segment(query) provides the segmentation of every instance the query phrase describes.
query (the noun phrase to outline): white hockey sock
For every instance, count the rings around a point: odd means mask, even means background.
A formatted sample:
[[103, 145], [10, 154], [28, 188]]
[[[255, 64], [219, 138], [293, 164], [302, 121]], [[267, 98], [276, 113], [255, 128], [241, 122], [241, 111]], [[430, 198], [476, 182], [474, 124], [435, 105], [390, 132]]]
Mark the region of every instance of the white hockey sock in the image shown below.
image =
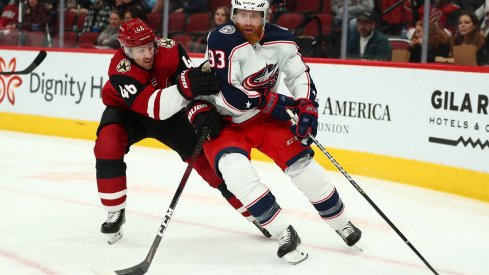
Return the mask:
[[[305, 156], [286, 169], [285, 173], [290, 176], [292, 181], [306, 196], [313, 205], [323, 202], [329, 199], [334, 195], [340, 195], [335, 193], [335, 187], [331, 182], [325, 170], [313, 159], [309, 156]], [[341, 202], [341, 198], [339, 198], [339, 202], [326, 211], [320, 211], [320, 214], [330, 227], [336, 230], [341, 228], [349, 221], [349, 217], [344, 208], [344, 206]], [[322, 212], [327, 212], [329, 211], [334, 212], [338, 212], [338, 213], [329, 217], [325, 218]], [[336, 206], [339, 209], [335, 209]]]
[[[263, 197], [264, 195], [269, 193], [269, 189], [265, 185], [260, 182], [260, 179], [256, 171], [247, 157], [238, 153], [231, 153], [229, 154], [224, 154], [220, 159], [218, 163], [219, 170], [229, 189], [248, 209]], [[262, 224], [272, 235], [276, 236], [288, 227], [289, 224], [280, 212], [281, 208], [267, 223]]]
[[228, 154], [224, 154], [220, 159], [218, 163], [218, 168], [221, 173], [223, 178], [225, 181], [229, 191], [231, 191], [241, 202], [245, 207], [255, 201], [260, 196], [268, 191], [268, 189], [265, 185], [261, 183], [259, 177], [251, 163], [246, 156], [238, 153], [230, 153]]
[[284, 230], [288, 228], [290, 224], [288, 220], [285, 216], [280, 209], [279, 211], [273, 219], [268, 223], [264, 225], [262, 225], [269, 233], [278, 238], [278, 237]]

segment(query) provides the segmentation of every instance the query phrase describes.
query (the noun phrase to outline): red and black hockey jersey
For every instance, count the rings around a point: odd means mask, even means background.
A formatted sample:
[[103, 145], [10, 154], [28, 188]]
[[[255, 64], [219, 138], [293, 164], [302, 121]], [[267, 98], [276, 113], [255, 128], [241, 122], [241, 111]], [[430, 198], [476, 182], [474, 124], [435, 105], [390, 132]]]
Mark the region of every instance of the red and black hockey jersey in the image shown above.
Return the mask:
[[181, 72], [193, 66], [186, 52], [181, 46], [170, 39], [159, 39], [155, 51], [153, 67], [150, 71], [141, 67], [125, 55], [123, 49], [119, 49], [112, 58], [108, 72], [109, 76], [109, 80], [104, 86], [102, 92], [102, 100], [105, 105], [127, 109], [158, 120], [163, 120], [168, 118], [185, 107], [188, 102], [178, 91], [175, 85], [178, 77]]

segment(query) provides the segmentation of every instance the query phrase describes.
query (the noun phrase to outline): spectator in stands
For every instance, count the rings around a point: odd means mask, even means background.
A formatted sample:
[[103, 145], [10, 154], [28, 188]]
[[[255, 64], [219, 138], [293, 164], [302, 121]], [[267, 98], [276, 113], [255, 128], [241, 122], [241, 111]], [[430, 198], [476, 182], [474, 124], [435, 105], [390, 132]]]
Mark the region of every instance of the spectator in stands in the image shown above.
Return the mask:
[[133, 6], [129, 6], [124, 12], [123, 21], [125, 22], [129, 20], [134, 18], [138, 18], [146, 22], [147, 22], [147, 18], [146, 14], [142, 9], [140, 6], [134, 5]]
[[489, 36], [489, 0], [486, 0], [484, 4], [479, 7], [475, 12], [478, 18], [481, 23], [481, 28], [482, 32], [486, 37]]
[[[225, 6], [221, 6], [217, 8], [216, 9], [212, 17], [210, 31], [217, 27], [218, 26], [224, 24], [230, 20], [230, 9]], [[204, 53], [207, 47], [207, 33], [197, 38], [191, 43], [190, 44], [190, 49], [192, 52], [199, 53]]]
[[[438, 21], [438, 23], [442, 29], [448, 29], [452, 33], [454, 33], [456, 28], [457, 23], [457, 19], [461, 11], [459, 6], [453, 3], [449, 0], [431, 0], [430, 18], [435, 17]], [[424, 5], [421, 5], [418, 9], [419, 20], [422, 20], [424, 13]]]
[[215, 11], [212, 17], [211, 25], [211, 29], [210, 30], [214, 29], [216, 26], [221, 25], [225, 23], [230, 20], [230, 10], [228, 7], [224, 6], [219, 6]]
[[78, 14], [83, 13], [87, 13], [90, 6], [90, 0], [70, 0], [67, 5], [68, 9]]
[[477, 50], [476, 58], [478, 65], [487, 65], [488, 58], [487, 53], [487, 45], [485, 45], [485, 38], [481, 31], [479, 22], [478, 21], [475, 12], [465, 11], [461, 13], [459, 18], [457, 31], [452, 38], [452, 53], [453, 51], [453, 46], [466, 45], [475, 45]]
[[[363, 12], [372, 12], [374, 5], [373, 0], [350, 0], [348, 8], [348, 17], [350, 21], [349, 25], [350, 29], [349, 34], [355, 29], [356, 23], [356, 18]], [[334, 14], [333, 26], [340, 27], [342, 26], [344, 0], [331, 0], [331, 7]]]
[[142, 3], [146, 13], [148, 13], [152, 12], [152, 10], [156, 4], [157, 1], [155, 0], [146, 0], [142, 1]]
[[97, 38], [96, 45], [97, 48], [117, 49], [121, 47], [117, 38], [119, 29], [122, 22], [122, 17], [121, 13], [117, 10], [112, 10], [110, 14], [109, 24], [100, 34]]
[[354, 32], [348, 41], [347, 50], [347, 57], [351, 59], [383, 60], [391, 60], [392, 49], [387, 37], [383, 33], [376, 29], [376, 24], [374, 16], [371, 12], [362, 12], [356, 19], [356, 24], [357, 32]]
[[164, 5], [164, 1], [162, 0], [156, 0], [156, 2], [153, 6], [151, 12], [156, 13], [162, 13]]
[[28, 0], [25, 8], [24, 17], [23, 28], [27, 30], [34, 31], [40, 31], [45, 29], [45, 27], [49, 20], [49, 11], [46, 7], [42, 1], [36, 0]]
[[[429, 27], [428, 50], [427, 62], [435, 62], [435, 57], [440, 56], [447, 58], [450, 54], [450, 39], [448, 35], [445, 31], [441, 29], [434, 19], [430, 23]], [[422, 20], [421, 20], [416, 23], [415, 30], [413, 36], [411, 40], [412, 44], [410, 48], [410, 62], [421, 62], [421, 54], [423, 41], [424, 29], [424, 24]]]
[[93, 1], [88, 10], [87, 16], [86, 16], [82, 32], [101, 32], [101, 30], [105, 29], [109, 23], [110, 11], [111, 10], [108, 4], [103, 0], [93, 0]]
[[[172, 12], [184, 12], [188, 14], [188, 15], [193, 13], [206, 11], [206, 6], [207, 8], [206, 1], [204, 0], [184, 0], [180, 1], [176, 1], [175, 3], [170, 3], [172, 4], [169, 10]], [[153, 8], [152, 12], [162, 13], [164, 5], [164, 0], [157, 0], [156, 3]]]
[[479, 61], [478, 65], [484, 66], [488, 66], [489, 64], [489, 36], [486, 36], [485, 42], [484, 44], [479, 51], [480, 51], [479, 58], [480, 61]]
[[269, 9], [269, 22], [274, 22], [274, 19], [278, 18], [281, 14], [287, 11], [286, 2], [286, 0], [269, 0], [270, 8]]
[[17, 28], [18, 18], [18, 5], [19, 1], [17, 0], [12, 0], [2, 11], [1, 15], [0, 16], [0, 29], [15, 29]]
[[[482, 3], [483, 6], [484, 5], [484, 1], [488, 1], [486, 0], [455, 0], [455, 4], [459, 5], [463, 11], [475, 11], [479, 9]], [[478, 12], [475, 13], [478, 15], [480, 15], [476, 13]]]
[[114, 4], [114, 8], [118, 10], [122, 13], [126, 12], [129, 9], [135, 6], [139, 8], [140, 9], [142, 13], [146, 14], [147, 12], [147, 8], [145, 8], [146, 3], [144, 1], [140, 0], [115, 0]]
[[2, 9], [7, 6], [10, 2], [10, 0], [0, 0], [0, 12], [4, 10]]
[[379, 0], [375, 2], [375, 11], [379, 15], [379, 19], [377, 22], [377, 28], [381, 30], [385, 34], [398, 36], [406, 26], [411, 26], [414, 24], [415, 10], [415, 6], [416, 2], [423, 4], [423, 0], [413, 1], [404, 1], [400, 4], [398, 0]]
[[183, 0], [178, 2], [179, 3], [183, 5], [183, 6], [174, 10], [174, 12], [184, 12], [188, 15], [198, 12], [202, 12], [206, 11], [206, 1], [204, 0]]

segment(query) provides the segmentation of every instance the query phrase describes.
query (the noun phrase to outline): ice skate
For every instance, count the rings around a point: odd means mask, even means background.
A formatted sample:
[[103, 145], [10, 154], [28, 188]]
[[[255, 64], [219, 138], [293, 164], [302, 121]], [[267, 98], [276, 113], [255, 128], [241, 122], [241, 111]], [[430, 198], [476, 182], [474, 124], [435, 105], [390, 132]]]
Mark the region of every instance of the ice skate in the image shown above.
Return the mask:
[[266, 238], [271, 238], [272, 235], [263, 227], [261, 225], [257, 220], [254, 220], [252, 223], [255, 225]]
[[[341, 229], [335, 231], [338, 233], [348, 246], [353, 246], [360, 240], [362, 234], [361, 230], [360, 230], [350, 222], [349, 222]], [[356, 247], [361, 251], [362, 251], [360, 247], [355, 246]]]
[[299, 250], [299, 246], [301, 242], [300, 238], [294, 228], [290, 224], [289, 227], [279, 234], [278, 238], [279, 242], [279, 248], [277, 252], [277, 256], [284, 259], [291, 264], [295, 265], [307, 259], [308, 257], [308, 253]]
[[101, 228], [101, 232], [108, 235], [108, 239], [107, 241], [110, 245], [116, 242], [121, 239], [123, 235], [122, 230], [122, 226], [125, 222], [125, 209], [121, 209], [121, 210], [114, 212], [109, 212], [108, 215], [107, 220], [102, 224]]

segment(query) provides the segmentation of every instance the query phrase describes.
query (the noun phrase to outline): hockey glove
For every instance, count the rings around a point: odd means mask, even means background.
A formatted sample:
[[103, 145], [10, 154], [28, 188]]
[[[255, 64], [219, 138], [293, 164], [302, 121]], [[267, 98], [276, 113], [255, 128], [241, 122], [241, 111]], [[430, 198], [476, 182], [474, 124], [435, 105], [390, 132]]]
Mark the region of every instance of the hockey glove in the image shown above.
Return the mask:
[[285, 95], [276, 93], [269, 90], [265, 90], [261, 97], [260, 103], [258, 108], [265, 114], [269, 114], [276, 119], [281, 121], [290, 120], [291, 118], [286, 111], [287, 108], [293, 107], [297, 105], [296, 101], [292, 98]]
[[301, 98], [296, 101], [297, 105], [294, 110], [298, 117], [296, 125], [292, 125], [291, 128], [292, 132], [299, 138], [303, 139], [303, 144], [308, 146], [313, 142], [312, 139], [308, 138], [310, 133], [312, 136], [316, 136], [317, 132], [318, 122], [318, 102], [307, 99]]
[[185, 99], [190, 100], [197, 96], [202, 95], [209, 95], [216, 94], [220, 92], [220, 88], [221, 82], [219, 78], [214, 73], [210, 72], [203, 72], [202, 67], [205, 63], [202, 64], [202, 65], [196, 68], [190, 68], [182, 72], [178, 78], [177, 83], [177, 87], [180, 93]]
[[210, 103], [206, 101], [202, 100], [194, 100], [189, 103], [186, 108], [186, 111], [189, 122], [193, 125], [196, 132], [198, 136], [201, 136], [204, 127], [208, 127], [210, 131], [209, 130], [209, 135], [210, 139], [214, 139], [220, 134], [222, 125], [222, 117], [216, 110], [214, 106]]

